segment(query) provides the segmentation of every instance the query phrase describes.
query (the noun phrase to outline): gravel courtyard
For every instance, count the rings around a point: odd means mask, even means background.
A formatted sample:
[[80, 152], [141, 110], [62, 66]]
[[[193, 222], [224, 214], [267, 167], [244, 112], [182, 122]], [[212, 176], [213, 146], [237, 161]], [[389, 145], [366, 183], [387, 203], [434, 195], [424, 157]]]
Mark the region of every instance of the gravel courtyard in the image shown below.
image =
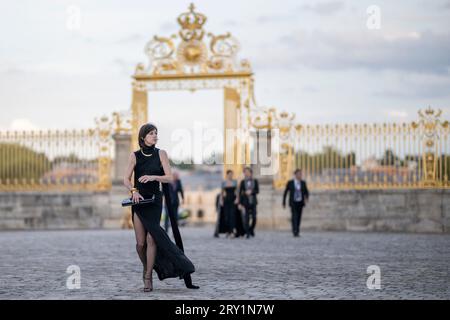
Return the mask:
[[[289, 232], [257, 230], [255, 239], [237, 239], [213, 238], [212, 227], [183, 227], [181, 230], [187, 256], [194, 262], [197, 270], [193, 275], [194, 283], [202, 287], [198, 290], [187, 290], [180, 279], [168, 279], [160, 282], [154, 274], [154, 292], [142, 293], [141, 265], [135, 252], [135, 238], [132, 230], [18, 231], [0, 231], [0, 299], [241, 299], [450, 299], [450, 235], [329, 232], [304, 232], [300, 238], [294, 238]], [[373, 264], [380, 268], [381, 289], [369, 289], [366, 283], [369, 276], [366, 269]], [[80, 289], [68, 289], [66, 282], [70, 274], [65, 272], [71, 264], [80, 267]]]

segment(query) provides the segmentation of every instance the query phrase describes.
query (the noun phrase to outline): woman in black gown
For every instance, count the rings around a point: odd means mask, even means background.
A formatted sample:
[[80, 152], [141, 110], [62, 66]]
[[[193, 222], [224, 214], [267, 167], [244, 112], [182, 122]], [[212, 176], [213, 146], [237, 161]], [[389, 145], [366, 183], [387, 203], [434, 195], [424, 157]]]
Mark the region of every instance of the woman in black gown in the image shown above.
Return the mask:
[[227, 170], [226, 175], [226, 179], [222, 182], [221, 193], [221, 204], [223, 207], [223, 214], [225, 222], [225, 229], [228, 237], [238, 237], [242, 234], [239, 229], [242, 229], [242, 221], [240, 212], [238, 208], [237, 180], [233, 179], [233, 170]]
[[[173, 277], [185, 278], [186, 287], [194, 289], [199, 287], [192, 285], [190, 274], [194, 272], [195, 268], [191, 261], [185, 256], [182, 250], [181, 237], [174, 230], [174, 235], [179, 241], [178, 246], [171, 241], [168, 235], [160, 225], [162, 209], [162, 201], [164, 186], [171, 182], [172, 176], [167, 153], [163, 150], [156, 148], [157, 136], [157, 128], [150, 123], [142, 126], [139, 132], [139, 141], [140, 149], [130, 154], [128, 165], [124, 181], [125, 186], [131, 191], [133, 200], [136, 204], [132, 206], [132, 217], [136, 238], [136, 249], [143, 266], [144, 291], [153, 291], [152, 271], [155, 270], [160, 280]], [[155, 195], [155, 201], [147, 204], [139, 204], [140, 200], [150, 198]], [[134, 170], [134, 187], [130, 182]]]

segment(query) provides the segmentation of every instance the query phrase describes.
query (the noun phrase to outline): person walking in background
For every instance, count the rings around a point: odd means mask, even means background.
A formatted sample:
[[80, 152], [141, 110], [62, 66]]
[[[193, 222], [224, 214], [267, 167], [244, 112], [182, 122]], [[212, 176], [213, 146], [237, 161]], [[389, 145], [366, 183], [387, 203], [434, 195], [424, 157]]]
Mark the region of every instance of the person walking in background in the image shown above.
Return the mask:
[[227, 170], [226, 175], [226, 180], [222, 181], [221, 190], [221, 200], [220, 202], [223, 206], [226, 227], [227, 237], [236, 237], [235, 231], [236, 217], [236, 211], [238, 203], [237, 185], [237, 181], [233, 177], [233, 170]]
[[256, 224], [256, 218], [257, 212], [256, 208], [257, 204], [257, 195], [259, 192], [259, 187], [258, 180], [253, 178], [253, 170], [249, 167], [245, 167], [243, 171], [244, 175], [244, 179], [240, 183], [239, 193], [240, 205], [242, 205], [245, 211], [244, 216], [246, 237], [254, 236], [254, 231]]
[[307, 202], [309, 197], [309, 194], [306, 183], [302, 178], [302, 173], [301, 169], [296, 169], [294, 172], [294, 179], [288, 181], [285, 188], [283, 196], [283, 209], [286, 205], [286, 197], [289, 192], [289, 205], [291, 209], [292, 218], [291, 220], [292, 226], [292, 230], [294, 237], [300, 237], [300, 228], [302, 213], [303, 208]]
[[166, 204], [166, 211], [164, 223], [164, 227], [166, 232], [168, 231], [170, 225], [169, 222], [169, 218], [167, 205], [171, 205], [176, 218], [178, 224], [178, 211], [180, 203], [179, 195], [180, 197], [181, 195], [182, 203], [184, 203], [184, 194], [182, 185], [178, 172], [174, 172], [172, 176], [173, 176], [173, 180], [172, 183], [169, 183], [169, 187], [171, 202], [173, 203], [169, 204]]
[[215, 206], [217, 215], [216, 226], [215, 225], [214, 237], [219, 238], [219, 234], [221, 233], [225, 233], [226, 231], [226, 224], [223, 210], [223, 206], [221, 202], [221, 193], [218, 193], [216, 196]]

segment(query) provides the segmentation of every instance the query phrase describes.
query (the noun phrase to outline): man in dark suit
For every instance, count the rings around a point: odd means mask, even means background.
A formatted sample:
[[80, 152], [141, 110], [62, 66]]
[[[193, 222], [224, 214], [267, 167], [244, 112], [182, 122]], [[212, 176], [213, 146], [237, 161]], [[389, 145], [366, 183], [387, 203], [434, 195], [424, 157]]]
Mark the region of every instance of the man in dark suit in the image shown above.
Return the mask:
[[287, 182], [283, 197], [283, 209], [286, 205], [286, 197], [289, 192], [289, 205], [291, 209], [292, 219], [291, 221], [292, 225], [292, 230], [295, 238], [300, 236], [300, 227], [302, 212], [303, 208], [307, 202], [309, 197], [309, 194], [306, 183], [302, 178], [302, 174], [301, 169], [296, 169], [294, 173], [294, 179], [290, 180]]
[[[243, 171], [244, 175], [244, 179], [241, 181], [239, 191], [239, 204], [244, 207], [245, 211], [245, 230], [247, 238], [254, 237], [254, 231], [256, 224], [256, 218], [257, 212], [256, 208], [257, 204], [257, 196], [256, 196], [259, 192], [259, 187], [258, 180], [253, 178], [253, 170], [249, 167], [245, 167]], [[250, 225], [250, 217], [252, 221]]]
[[[178, 210], [180, 203], [179, 199], [179, 195], [181, 195], [182, 200], [184, 203], [184, 194], [182, 185], [177, 172], [173, 172], [173, 182], [169, 184], [169, 189], [171, 201], [173, 203], [169, 204], [165, 204], [167, 205], [171, 205], [176, 218], [178, 224]], [[166, 210], [166, 214], [164, 222], [164, 227], [167, 233], [169, 226], [169, 217], [168, 219], [167, 208]]]

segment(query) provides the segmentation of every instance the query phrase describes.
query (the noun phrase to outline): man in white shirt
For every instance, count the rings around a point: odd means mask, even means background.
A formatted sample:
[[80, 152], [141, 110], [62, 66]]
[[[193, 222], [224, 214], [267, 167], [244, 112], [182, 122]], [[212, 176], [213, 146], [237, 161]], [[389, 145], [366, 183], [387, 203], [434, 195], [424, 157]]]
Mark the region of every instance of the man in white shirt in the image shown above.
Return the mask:
[[240, 203], [245, 209], [244, 222], [245, 224], [246, 238], [255, 237], [254, 229], [255, 231], [257, 212], [257, 195], [259, 192], [259, 184], [257, 179], [253, 178], [253, 170], [249, 167], [245, 167], [243, 171], [245, 178], [241, 181], [239, 191], [240, 199]]
[[291, 211], [292, 216], [291, 218], [292, 230], [294, 237], [300, 237], [300, 227], [302, 212], [303, 208], [308, 200], [309, 194], [306, 183], [302, 178], [302, 173], [301, 169], [296, 169], [294, 172], [294, 179], [288, 181], [283, 195], [283, 209], [286, 205], [286, 197], [289, 192], [289, 204]]

